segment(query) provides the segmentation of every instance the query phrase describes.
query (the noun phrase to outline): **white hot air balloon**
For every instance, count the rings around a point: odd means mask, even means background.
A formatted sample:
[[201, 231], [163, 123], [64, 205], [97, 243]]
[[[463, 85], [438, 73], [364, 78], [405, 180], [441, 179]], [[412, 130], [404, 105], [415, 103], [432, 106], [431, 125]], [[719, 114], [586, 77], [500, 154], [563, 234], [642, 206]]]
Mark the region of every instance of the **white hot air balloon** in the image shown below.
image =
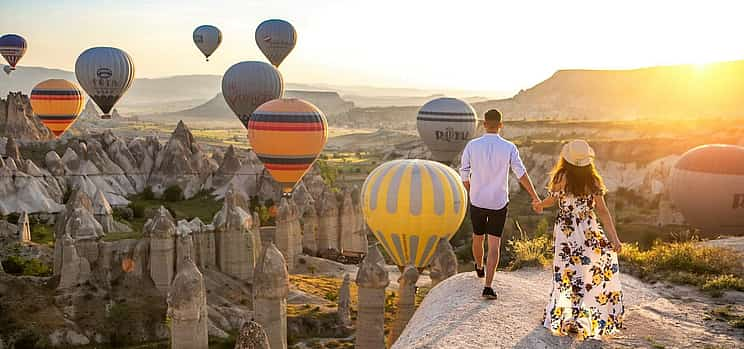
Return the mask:
[[696, 147], [683, 154], [672, 169], [670, 177], [670, 195], [676, 206], [684, 216], [687, 223], [708, 233], [737, 235], [744, 233], [744, 147], [732, 145], [719, 145], [714, 144]]
[[217, 27], [210, 25], [203, 25], [196, 28], [193, 33], [193, 40], [198, 49], [203, 53], [208, 62], [209, 58], [219, 46], [222, 40], [222, 33]]
[[227, 104], [240, 120], [246, 129], [248, 129], [248, 122], [251, 114], [255, 111], [257, 107], [268, 101], [282, 97], [284, 89], [283, 79], [279, 71], [271, 65], [263, 62], [253, 61], [245, 61], [236, 64], [229, 68], [225, 73], [222, 80], [222, 92]]
[[80, 85], [103, 112], [102, 119], [111, 119], [110, 112], [116, 103], [130, 87], [134, 79], [135, 69], [131, 57], [125, 52], [117, 48], [107, 47], [94, 47], [86, 50], [78, 57], [75, 67], [75, 74]]
[[287, 21], [276, 19], [271, 19], [263, 22], [256, 28], [255, 38], [256, 42], [260, 49], [271, 63], [277, 68], [294, 48], [297, 40], [297, 34], [293, 26]]
[[417, 128], [420, 136], [430, 151], [434, 160], [446, 163], [450, 163], [465, 146], [469, 140], [475, 137], [478, 122], [475, 111], [471, 105], [466, 102], [456, 98], [443, 97], [428, 101], [419, 111], [417, 117]]

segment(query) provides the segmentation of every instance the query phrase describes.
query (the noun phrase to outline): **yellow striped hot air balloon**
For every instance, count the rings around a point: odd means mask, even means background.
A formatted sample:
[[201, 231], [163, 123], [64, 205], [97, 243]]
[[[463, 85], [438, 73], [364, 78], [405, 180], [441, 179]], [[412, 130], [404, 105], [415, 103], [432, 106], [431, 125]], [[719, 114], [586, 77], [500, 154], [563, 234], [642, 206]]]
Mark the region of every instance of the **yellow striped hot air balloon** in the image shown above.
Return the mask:
[[281, 98], [264, 103], [253, 112], [248, 123], [248, 135], [254, 151], [275, 180], [280, 183], [285, 194], [291, 193], [294, 187], [315, 162], [327, 141], [327, 121], [322, 112], [314, 105], [304, 100], [293, 98]]
[[387, 162], [374, 169], [367, 178], [362, 189], [362, 199], [364, 214], [367, 225], [398, 266], [411, 265], [420, 268], [426, 267], [430, 261], [440, 238], [450, 239], [459, 228], [466, 214], [467, 198], [466, 191], [458, 174], [449, 167], [433, 161], [405, 159]]
[[58, 138], [71, 126], [82, 111], [84, 106], [84, 99], [81, 91], [75, 84], [63, 79], [49, 79], [36, 85], [31, 92], [30, 101], [34, 112], [46, 127]]

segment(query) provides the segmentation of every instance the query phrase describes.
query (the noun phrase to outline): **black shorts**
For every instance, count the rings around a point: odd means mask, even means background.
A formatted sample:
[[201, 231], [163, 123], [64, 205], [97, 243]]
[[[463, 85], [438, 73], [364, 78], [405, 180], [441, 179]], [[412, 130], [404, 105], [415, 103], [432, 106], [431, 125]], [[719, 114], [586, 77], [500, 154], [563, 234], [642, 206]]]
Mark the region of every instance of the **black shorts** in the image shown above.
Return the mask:
[[486, 234], [498, 237], [501, 237], [506, 220], [508, 208], [508, 204], [501, 209], [497, 210], [486, 209], [477, 207], [470, 204], [470, 212], [474, 235], [482, 235]]

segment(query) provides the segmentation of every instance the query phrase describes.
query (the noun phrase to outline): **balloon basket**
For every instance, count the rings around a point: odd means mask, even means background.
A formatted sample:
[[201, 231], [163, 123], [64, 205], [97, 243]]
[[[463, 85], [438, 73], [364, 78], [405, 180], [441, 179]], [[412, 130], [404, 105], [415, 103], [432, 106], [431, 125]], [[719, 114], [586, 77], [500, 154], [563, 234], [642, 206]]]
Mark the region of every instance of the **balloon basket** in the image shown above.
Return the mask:
[[104, 119], [105, 120], [110, 119], [112, 118], [110, 114], [102, 114], [100, 117], [100, 119]]

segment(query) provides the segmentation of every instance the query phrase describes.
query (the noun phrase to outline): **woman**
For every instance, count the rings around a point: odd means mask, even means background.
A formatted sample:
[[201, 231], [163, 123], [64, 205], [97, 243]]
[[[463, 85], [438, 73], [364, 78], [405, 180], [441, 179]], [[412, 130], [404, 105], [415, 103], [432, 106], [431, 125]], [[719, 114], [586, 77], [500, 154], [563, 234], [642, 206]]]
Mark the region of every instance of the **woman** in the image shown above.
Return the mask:
[[[593, 163], [594, 151], [585, 140], [576, 140], [566, 144], [561, 151], [561, 156], [552, 173], [548, 188], [550, 195], [541, 202], [535, 204], [535, 210], [539, 211], [558, 202], [558, 212], [554, 229], [555, 242], [554, 277], [550, 303], [546, 307], [544, 325], [556, 335], [575, 333], [579, 339], [591, 338], [598, 339], [616, 332], [622, 325], [624, 311], [617, 256], [622, 247], [604, 198], [605, 186]], [[607, 234], [599, 223], [597, 217], [602, 221]]]

